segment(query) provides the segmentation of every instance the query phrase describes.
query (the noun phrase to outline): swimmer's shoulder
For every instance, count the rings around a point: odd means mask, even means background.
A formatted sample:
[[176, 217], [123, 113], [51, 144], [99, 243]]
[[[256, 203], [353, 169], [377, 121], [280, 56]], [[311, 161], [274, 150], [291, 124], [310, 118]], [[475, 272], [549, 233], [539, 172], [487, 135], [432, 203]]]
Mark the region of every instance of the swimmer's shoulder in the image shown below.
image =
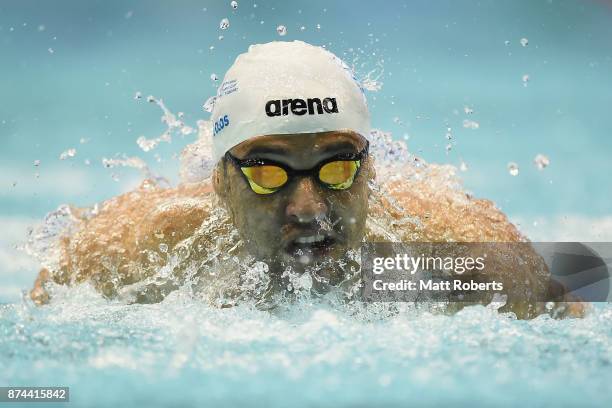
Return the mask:
[[182, 184], [175, 188], [169, 189], [164, 189], [151, 198], [153, 202], [149, 205], [145, 222], [147, 227], [141, 230], [141, 234], [153, 233], [158, 236], [171, 237], [173, 242], [177, 242], [191, 235], [210, 214], [214, 206], [215, 197], [211, 184], [207, 183], [198, 183]]
[[525, 240], [523, 236], [502, 211], [491, 200], [475, 198], [464, 191], [451, 188], [431, 185], [426, 178], [388, 185], [388, 191], [401, 207], [406, 215], [420, 219], [420, 223], [415, 227], [423, 240], [436, 241], [488, 242], [497, 241], [512, 242]]
[[177, 187], [163, 188], [149, 180], [145, 180], [138, 188], [105, 201], [93, 212], [87, 217], [81, 220], [80, 233], [99, 237], [104, 240], [114, 241], [118, 239], [122, 241], [131, 237], [137, 240], [147, 234], [168, 237], [175, 237], [180, 238], [196, 229], [209, 214], [212, 205], [213, 195], [211, 183], [206, 182], [198, 183], [182, 184]]
[[105, 272], [99, 264], [110, 264], [127, 282], [140, 279], [133, 271], [138, 269], [148, 250], [159, 250], [161, 243], [170, 248], [191, 235], [210, 214], [214, 194], [209, 183], [200, 183], [186, 184], [171, 188], [161, 188], [146, 179], [139, 188], [112, 198], [99, 205], [96, 211], [80, 220], [75, 231], [62, 238], [61, 245], [62, 256], [60, 263], [63, 282], [79, 282]]

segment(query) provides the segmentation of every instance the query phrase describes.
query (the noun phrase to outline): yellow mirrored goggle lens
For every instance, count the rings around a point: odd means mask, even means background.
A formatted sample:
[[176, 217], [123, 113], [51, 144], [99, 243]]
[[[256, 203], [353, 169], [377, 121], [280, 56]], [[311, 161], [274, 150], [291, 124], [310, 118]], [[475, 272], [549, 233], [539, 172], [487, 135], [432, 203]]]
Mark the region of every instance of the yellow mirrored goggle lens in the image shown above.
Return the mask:
[[[270, 194], [275, 192], [288, 182], [288, 174], [283, 168], [273, 165], [257, 165], [259, 166], [241, 167], [241, 170], [246, 177], [252, 190], [258, 194]], [[339, 160], [327, 163], [320, 168], [318, 176], [320, 181], [327, 185], [329, 189], [340, 190], [347, 189], [351, 187], [360, 164], [360, 160]]]
[[259, 194], [270, 194], [276, 191], [287, 182], [288, 176], [285, 170], [280, 167], [272, 165], [260, 165], [262, 166], [242, 167], [241, 169], [244, 175], [246, 176], [253, 191]]
[[319, 178], [323, 183], [327, 184], [330, 189], [341, 190], [349, 188], [353, 183], [357, 171], [360, 166], [360, 160], [352, 160], [350, 161], [336, 161], [330, 162], [321, 167], [319, 171]]

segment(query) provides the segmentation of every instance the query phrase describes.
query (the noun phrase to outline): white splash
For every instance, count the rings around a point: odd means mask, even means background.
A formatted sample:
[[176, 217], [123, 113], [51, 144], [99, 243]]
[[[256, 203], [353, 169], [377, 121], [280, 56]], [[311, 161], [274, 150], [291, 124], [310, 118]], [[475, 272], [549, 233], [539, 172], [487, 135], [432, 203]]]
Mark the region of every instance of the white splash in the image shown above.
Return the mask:
[[65, 160], [68, 158], [70, 158], [75, 157], [75, 156], [77, 152], [75, 148], [71, 148], [61, 153], [59, 157], [60, 160]]
[[165, 105], [162, 99], [157, 99], [151, 95], [146, 100], [159, 106], [163, 113], [160, 121], [166, 125], [166, 130], [158, 137], [149, 139], [144, 136], [140, 136], [136, 141], [138, 145], [143, 151], [148, 152], [156, 148], [160, 142], [164, 142], [171, 143], [173, 135], [185, 136], [194, 133], [194, 129], [186, 124], [182, 121], [182, 115], [174, 115]]
[[480, 125], [478, 122], [472, 120], [466, 119], [464, 120], [463, 121], [463, 127], [465, 128], [474, 130], [479, 129]]
[[371, 70], [359, 81], [362, 88], [372, 92], [377, 92], [382, 89], [383, 83], [381, 79], [384, 73], [384, 66], [382, 61], [378, 61], [375, 68]]

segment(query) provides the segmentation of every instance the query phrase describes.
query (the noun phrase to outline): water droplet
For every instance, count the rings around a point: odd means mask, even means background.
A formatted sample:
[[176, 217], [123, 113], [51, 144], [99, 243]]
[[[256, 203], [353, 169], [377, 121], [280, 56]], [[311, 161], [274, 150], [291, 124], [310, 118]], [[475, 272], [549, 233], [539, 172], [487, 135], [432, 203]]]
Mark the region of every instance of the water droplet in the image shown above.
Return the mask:
[[549, 166], [550, 162], [549, 158], [546, 156], [542, 154], [537, 154], [534, 159], [534, 163], [538, 170], [542, 170], [548, 166]]
[[312, 262], [312, 258], [310, 256], [303, 254], [305, 255], [301, 255], [298, 259], [298, 261], [302, 264], [306, 265], [311, 263]]
[[530, 79], [530, 76], [527, 74], [526, 74], [522, 76], [523, 85], [526, 87]]
[[465, 119], [463, 122], [463, 127], [465, 128], [472, 129], [474, 130], [479, 129], [479, 123], [471, 120]]
[[231, 1], [230, 6], [231, 4], [232, 9], [236, 10], [238, 7], [238, 2], [236, 1]]
[[214, 109], [214, 105], [216, 100], [216, 96], [211, 96], [213, 97], [208, 98], [206, 102], [205, 102], [203, 106], [203, 110], [210, 113]]
[[459, 167], [460, 171], [464, 172], [468, 170], [468, 167], [466, 163], [462, 160]]
[[167, 253], [168, 249], [168, 245], [164, 243], [160, 243], [162, 244], [159, 244], [159, 248], [162, 253]]
[[321, 29], [321, 25], [319, 24], [316, 25], [317, 30], [320, 30]]
[[138, 100], [142, 98], [142, 93], [139, 91], [137, 91], [134, 95], [133, 99]]
[[137, 145], [145, 152], [147, 152], [153, 149], [157, 146], [159, 142], [155, 139], [151, 139], [151, 140], [145, 138], [144, 136], [140, 136], [136, 141]]
[[116, 173], [112, 173], [111, 175], [111, 179], [116, 182], [119, 182], [120, 180], [119, 175]]
[[59, 157], [60, 160], [64, 160], [70, 157], [70, 158], [75, 156], [76, 154], [76, 149], [72, 148], [69, 149], [61, 153]]
[[523, 47], [526, 47], [529, 43], [528, 39], [526, 38], [521, 38], [520, 43]]
[[450, 143], [446, 145], [445, 148], [447, 155], [452, 149], [452, 144]]
[[510, 42], [511, 41], [508, 40], [504, 41], [504, 43], [507, 47], [508, 46], [510, 45]]
[[514, 162], [509, 162], [507, 166], [508, 171], [511, 176], [517, 176], [519, 173], [519, 169], [518, 165]]
[[41, 161], [39, 160], [35, 160], [34, 162], [34, 166], [36, 167], [40, 166]]
[[474, 111], [473, 108], [466, 106], [464, 106], [464, 110], [465, 114], [473, 114]]
[[276, 30], [279, 35], [281, 36], [285, 36], [287, 33], [287, 28], [283, 25], [279, 25]]
[[218, 80], [218, 76], [214, 73], [213, 72], [210, 76], [211, 80], [216, 81]]
[[306, 27], [305, 26], [301, 26], [300, 29], [301, 31], [305, 31]]
[[128, 167], [143, 170], [148, 170], [146, 163], [141, 159], [137, 157], [128, 157], [124, 155], [122, 159], [121, 157], [115, 158], [102, 158], [102, 163], [105, 168]]
[[223, 35], [219, 35], [218, 37], [218, 41], [219, 39], [220, 41], [224, 39], [224, 36]]
[[89, 166], [91, 162], [90, 161], [89, 159], [85, 159], [84, 162], [85, 165]]
[[54, 54], [54, 52], [55, 52], [53, 48], [49, 47], [48, 50], [48, 51], [50, 54]]
[[360, 81], [360, 84], [362, 88], [367, 90], [370, 91], [375, 92], [379, 91], [382, 87], [383, 85], [382, 81], [373, 79], [366, 77]]
[[506, 304], [508, 297], [509, 296], [505, 294], [495, 293], [492, 298], [491, 303], [486, 307], [489, 309], [498, 310]]
[[42, 24], [38, 26], [38, 31], [40, 32], [45, 31], [46, 28], [44, 24], [43, 26]]
[[152, 103], [156, 102], [155, 101], [155, 99], [152, 95], [148, 95], [150, 96], [147, 96], [147, 102]]
[[229, 24], [229, 19], [225, 18], [224, 18], [220, 21], [219, 26], [219, 28], [222, 30], [227, 30], [225, 29], [229, 28], [230, 22]]

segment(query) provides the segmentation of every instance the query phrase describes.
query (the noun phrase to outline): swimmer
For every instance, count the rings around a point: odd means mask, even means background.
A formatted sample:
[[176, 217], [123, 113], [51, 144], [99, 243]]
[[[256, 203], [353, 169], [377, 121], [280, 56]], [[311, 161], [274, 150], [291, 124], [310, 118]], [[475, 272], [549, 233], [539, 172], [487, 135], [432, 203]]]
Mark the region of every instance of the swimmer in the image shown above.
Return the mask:
[[[416, 168], [406, 165], [400, 171], [407, 177], [376, 179], [375, 162], [370, 150], [370, 120], [365, 95], [348, 66], [330, 52], [300, 41], [252, 45], [247, 53], [240, 55], [226, 74], [219, 89], [211, 117], [214, 170], [211, 178], [164, 189], [148, 179], [136, 190], [103, 202], [94, 217], [72, 208], [75, 226], [60, 239], [58, 263], [43, 267], [30, 296], [39, 305], [49, 301], [48, 281], [67, 286], [89, 281], [103, 296], [144, 303], [157, 302], [187, 281], [197, 281], [201, 291], [221, 306], [233, 305], [245, 289], [244, 269], [263, 261], [267, 284], [264, 297], [284, 286], [288, 275], [301, 274], [318, 265], [320, 287], [345, 283], [352, 254], [364, 241], [443, 242], [522, 242], [527, 240], [490, 201], [477, 199], [452, 189], [431, 185], [438, 167], [433, 166], [418, 177], [409, 177]], [[551, 289], [546, 265], [532, 249], [520, 262], [495, 268], [492, 277], [503, 282], [517, 301], [506, 304], [500, 311], [513, 311], [520, 318], [531, 318], [545, 311], [540, 301]], [[579, 316], [584, 313], [584, 304], [559, 302], [565, 315]], [[321, 267], [330, 259], [334, 267]]]

